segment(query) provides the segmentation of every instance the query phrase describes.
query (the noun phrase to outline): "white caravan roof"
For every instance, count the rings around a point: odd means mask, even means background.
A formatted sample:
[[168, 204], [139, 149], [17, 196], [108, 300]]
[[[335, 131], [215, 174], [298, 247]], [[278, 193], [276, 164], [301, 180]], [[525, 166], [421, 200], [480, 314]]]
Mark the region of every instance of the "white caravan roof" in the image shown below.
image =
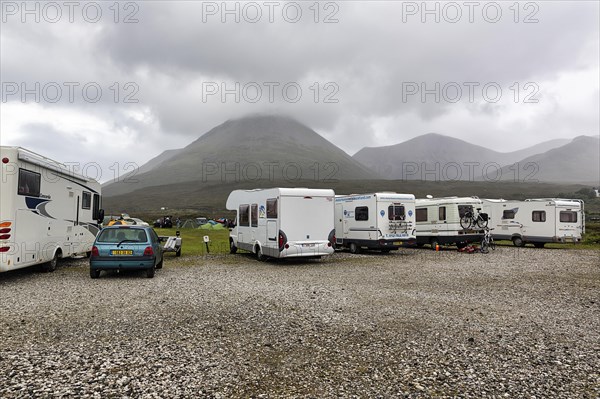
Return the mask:
[[416, 199], [417, 205], [425, 205], [446, 204], [483, 204], [482, 200], [477, 197], [441, 197], [439, 198], [424, 198]]
[[331, 189], [320, 189], [298, 188], [271, 188], [269, 189], [235, 190], [230, 193], [226, 203], [226, 208], [229, 210], [236, 210], [239, 204], [251, 201], [256, 201], [262, 198], [285, 197], [302, 197], [306, 196], [317, 197], [335, 197], [335, 192]]

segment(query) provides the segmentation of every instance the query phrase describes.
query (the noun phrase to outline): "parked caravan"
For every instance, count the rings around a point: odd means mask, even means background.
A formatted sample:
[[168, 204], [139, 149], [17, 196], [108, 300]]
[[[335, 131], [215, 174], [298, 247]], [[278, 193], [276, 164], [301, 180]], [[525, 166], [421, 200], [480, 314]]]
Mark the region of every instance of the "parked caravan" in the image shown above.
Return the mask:
[[235, 253], [239, 249], [254, 253], [259, 261], [268, 257], [275, 258], [306, 257], [319, 257], [334, 253], [333, 244], [334, 228], [333, 224], [335, 191], [328, 189], [287, 188], [273, 188], [271, 189], [237, 190], [230, 194], [226, 204], [227, 210], [237, 211], [235, 227], [230, 230], [230, 252]]
[[365, 194], [340, 195], [335, 197], [335, 243], [337, 248], [349, 248], [351, 253], [359, 253], [362, 248], [379, 250], [386, 252], [397, 249], [402, 246], [416, 245], [415, 206], [415, 196], [411, 194], [383, 193]]
[[100, 183], [72, 172], [64, 165], [38, 154], [20, 147], [11, 147], [1, 146], [0, 151], [2, 173], [0, 211], [0, 272], [40, 264], [45, 271], [55, 271], [58, 259], [90, 252], [102, 219]]
[[521, 247], [528, 243], [532, 244], [536, 247], [541, 248], [547, 243], [574, 243], [581, 242], [582, 235], [585, 231], [584, 204], [582, 200], [547, 198], [549, 199], [529, 199], [522, 201], [518, 201], [499, 199], [483, 199], [483, 209], [490, 217], [490, 227], [494, 227], [494, 239], [499, 240], [511, 240], [515, 246]]
[[482, 211], [483, 201], [476, 197], [445, 197], [441, 198], [416, 199], [416, 212], [417, 246], [428, 244], [434, 249], [439, 245], [455, 245], [461, 248], [473, 242], [480, 242], [483, 237], [483, 228], [475, 223], [464, 223], [470, 214], [476, 218]]

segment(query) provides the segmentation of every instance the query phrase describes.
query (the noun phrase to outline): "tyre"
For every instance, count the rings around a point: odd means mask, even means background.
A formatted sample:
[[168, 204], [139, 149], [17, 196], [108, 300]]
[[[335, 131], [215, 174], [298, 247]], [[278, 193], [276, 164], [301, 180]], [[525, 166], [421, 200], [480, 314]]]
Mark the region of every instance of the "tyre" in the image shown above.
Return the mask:
[[99, 270], [90, 268], [90, 276], [92, 279], [96, 279], [99, 278], [100, 274], [101, 271]]
[[456, 245], [458, 249], [462, 249], [466, 247], [468, 244], [463, 242], [460, 242], [456, 243]]
[[478, 215], [477, 222], [478, 227], [482, 228], [482, 229], [486, 228], [488, 224], [488, 219], [484, 220], [483, 217], [479, 216]]
[[230, 254], [235, 254], [237, 251], [237, 247], [235, 245], [233, 240], [230, 240]]
[[359, 246], [355, 243], [350, 243], [349, 248], [351, 253], [354, 254], [359, 254], [361, 250]]
[[424, 245], [424, 243], [418, 243], [415, 245], [419, 248], [422, 248]]
[[437, 239], [433, 239], [430, 241], [431, 249], [435, 251], [436, 249], [439, 245], [439, 243]]
[[467, 229], [471, 227], [472, 217], [471, 219], [471, 215], [468, 211], [460, 220], [460, 224], [463, 229]]
[[521, 237], [513, 237], [512, 241], [514, 246], [519, 247], [524, 247], [525, 245], [525, 244]]
[[163, 263], [164, 259], [160, 259], [162, 260], [156, 265], [156, 269], [162, 269], [163, 267]]
[[493, 240], [491, 241], [490, 241], [489, 245], [492, 250], [495, 250], [496, 248], [496, 244]]
[[266, 258], [262, 251], [261, 247], [257, 247], [256, 252], [256, 256], [258, 261], [262, 262], [266, 260]]
[[487, 241], [483, 240], [481, 243], [480, 250], [481, 252], [486, 254], [489, 253], [489, 243]]
[[541, 242], [537, 242], [535, 243], [534, 244], [535, 248], [544, 248], [545, 244], [546, 243]]
[[54, 254], [53, 258], [48, 262], [44, 264], [40, 265], [43, 272], [54, 272], [56, 269], [58, 261], [58, 249]]
[[146, 270], [146, 277], [149, 278], [153, 278], [155, 275], [155, 268], [154, 266], [147, 269]]
[[177, 250], [175, 254], [176, 257], [180, 257], [181, 255], [181, 248], [177, 249]]

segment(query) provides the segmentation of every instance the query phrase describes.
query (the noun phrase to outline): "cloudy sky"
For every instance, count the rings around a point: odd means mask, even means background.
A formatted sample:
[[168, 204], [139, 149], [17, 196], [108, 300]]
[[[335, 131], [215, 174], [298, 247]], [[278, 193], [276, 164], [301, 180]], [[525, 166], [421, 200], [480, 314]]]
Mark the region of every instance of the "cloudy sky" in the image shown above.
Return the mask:
[[2, 93], [0, 132], [1, 145], [20, 145], [64, 162], [100, 164], [103, 182], [144, 162], [166, 149], [182, 147], [223, 121], [254, 113], [285, 113], [303, 122], [352, 155], [362, 147], [394, 144], [431, 131], [474, 142], [501, 151], [512, 151], [551, 139], [600, 133], [599, 6], [598, 1], [476, 2], [400, 2], [386, 1], [220, 2], [168, 1], [47, 3], [2, 1], [0, 44]]

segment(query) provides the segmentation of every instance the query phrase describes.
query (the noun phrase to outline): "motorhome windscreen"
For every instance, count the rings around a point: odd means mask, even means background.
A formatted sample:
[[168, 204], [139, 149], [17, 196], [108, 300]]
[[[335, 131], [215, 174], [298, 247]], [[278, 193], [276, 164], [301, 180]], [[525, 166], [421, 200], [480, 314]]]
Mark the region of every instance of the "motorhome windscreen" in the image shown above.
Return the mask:
[[394, 221], [406, 220], [405, 219], [405, 208], [403, 205], [397, 204], [393, 204], [388, 207], [388, 219]]

